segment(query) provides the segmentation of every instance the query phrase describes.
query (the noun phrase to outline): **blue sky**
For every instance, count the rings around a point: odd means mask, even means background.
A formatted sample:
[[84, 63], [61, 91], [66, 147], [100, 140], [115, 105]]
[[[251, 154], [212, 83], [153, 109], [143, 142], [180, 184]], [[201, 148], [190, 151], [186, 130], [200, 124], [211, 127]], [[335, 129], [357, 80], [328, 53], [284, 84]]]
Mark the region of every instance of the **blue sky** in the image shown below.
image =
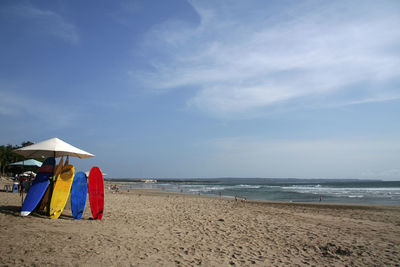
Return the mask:
[[72, 160], [78, 170], [87, 170], [95, 164], [112, 177], [263, 177], [400, 179], [400, 1], [394, 1], [147, 1], [4, 1], [0, 1], [0, 139], [2, 144], [18, 144], [27, 140], [38, 142], [55, 136], [96, 155], [93, 159]]

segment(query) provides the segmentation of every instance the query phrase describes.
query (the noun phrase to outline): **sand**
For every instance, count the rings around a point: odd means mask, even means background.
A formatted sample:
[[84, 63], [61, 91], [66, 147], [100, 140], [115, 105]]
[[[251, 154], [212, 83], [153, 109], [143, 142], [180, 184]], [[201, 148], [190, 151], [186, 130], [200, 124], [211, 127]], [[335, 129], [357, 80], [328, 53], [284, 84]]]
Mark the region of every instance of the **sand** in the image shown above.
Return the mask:
[[[400, 205], [382, 205], [378, 206], [319, 204], [278, 203], [264, 202], [236, 202], [232, 199], [168, 193], [148, 190], [133, 190], [114, 193], [110, 189], [105, 192], [105, 213], [102, 221], [91, 220], [90, 208], [87, 208], [81, 221], [73, 221], [69, 204], [59, 219], [55, 220], [36, 214], [24, 218], [19, 216], [21, 201], [19, 194], [0, 192], [0, 266], [43, 266], [47, 265], [72, 266], [194, 266], [198, 265], [207, 266], [400, 266]], [[5, 188], [2, 182], [1, 189]]]

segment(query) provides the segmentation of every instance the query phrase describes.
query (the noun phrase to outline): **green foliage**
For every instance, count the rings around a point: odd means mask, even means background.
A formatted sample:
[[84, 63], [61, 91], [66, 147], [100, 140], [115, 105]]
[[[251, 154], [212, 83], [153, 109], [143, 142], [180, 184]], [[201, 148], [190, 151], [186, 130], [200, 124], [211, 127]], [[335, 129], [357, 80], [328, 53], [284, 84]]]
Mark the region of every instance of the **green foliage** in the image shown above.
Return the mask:
[[33, 144], [33, 143], [29, 141], [24, 141], [26, 142], [22, 142], [21, 146], [16, 145], [14, 146], [9, 144], [7, 145], [1, 145], [0, 148], [0, 159], [1, 173], [3, 176], [8, 168], [8, 164], [18, 161], [21, 161], [25, 159], [21, 156], [13, 152], [13, 150]]

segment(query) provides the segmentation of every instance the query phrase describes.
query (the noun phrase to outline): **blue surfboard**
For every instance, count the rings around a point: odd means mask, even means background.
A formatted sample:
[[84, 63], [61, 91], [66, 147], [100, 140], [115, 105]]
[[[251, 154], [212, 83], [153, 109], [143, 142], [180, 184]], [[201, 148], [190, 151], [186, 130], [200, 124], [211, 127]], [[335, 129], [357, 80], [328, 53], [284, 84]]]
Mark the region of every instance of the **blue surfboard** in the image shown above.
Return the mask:
[[21, 210], [21, 216], [26, 216], [30, 214], [36, 207], [42, 198], [50, 182], [49, 179], [53, 175], [55, 160], [53, 157], [49, 157], [44, 161], [37, 174], [35, 179], [30, 187], [23, 204]]
[[88, 184], [86, 174], [83, 172], [80, 172], [76, 173], [72, 184], [71, 191], [71, 206], [72, 214], [74, 219], [79, 220], [81, 219], [85, 209], [88, 191]]

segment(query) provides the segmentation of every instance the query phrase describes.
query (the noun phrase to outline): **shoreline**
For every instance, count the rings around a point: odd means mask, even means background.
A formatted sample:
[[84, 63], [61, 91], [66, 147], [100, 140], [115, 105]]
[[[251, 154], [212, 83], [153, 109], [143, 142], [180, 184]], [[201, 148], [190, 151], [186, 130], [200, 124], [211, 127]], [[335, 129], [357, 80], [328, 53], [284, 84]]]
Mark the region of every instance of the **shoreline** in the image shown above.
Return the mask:
[[[265, 200], [249, 199], [245, 199], [246, 203], [271, 204], [284, 205], [289, 204], [309, 206], [315, 205], [318, 206], [322, 206], [326, 205], [332, 207], [360, 207], [371, 208], [375, 207], [377, 208], [384, 207], [388, 208], [397, 206], [400, 207], [400, 203], [398, 204], [394, 204], [390, 203], [386, 204], [375, 204], [361, 203], [341, 202], [337, 202], [311, 201], [307, 202], [297, 201], [279, 201]], [[178, 192], [163, 190], [159, 188], [130, 188], [128, 189], [121, 189], [120, 188], [121, 192], [128, 193], [134, 191], [140, 192], [141, 191], [146, 192], [150, 192], [162, 194], [179, 195], [184, 195], [188, 197], [196, 196], [198, 197], [215, 198], [220, 199], [235, 200], [235, 196], [224, 195], [210, 194], [199, 194], [184, 192]], [[105, 186], [118, 185], [115, 182], [105, 181], [104, 180]], [[239, 201], [245, 198], [240, 197], [239, 196]]]
[[0, 192], [0, 265], [27, 266], [38, 265], [43, 266], [69, 266], [74, 265], [97, 266], [111, 265], [134, 266], [314, 266], [397, 266], [400, 261], [400, 205], [368, 205], [250, 201], [237, 202], [233, 199], [216, 196], [184, 194], [179, 192], [174, 193], [151, 189], [135, 189], [123, 190], [118, 193], [108, 189], [108, 182], [105, 186], [105, 209], [102, 221], [91, 220], [90, 208], [88, 204], [81, 221], [72, 220], [69, 202], [59, 220], [54, 220], [42, 215], [34, 214], [24, 217], [19, 216], [21, 200], [19, 194]]
[[328, 203], [380, 205], [396, 205], [400, 204], [400, 181], [391, 181], [387, 185], [382, 181], [376, 185], [377, 181], [362, 181], [365, 183], [350, 183], [348, 186], [343, 183], [335, 184], [329, 184], [325, 183], [317, 184], [270, 184], [261, 182], [256, 184], [255, 181], [246, 182], [241, 178], [240, 183], [234, 182], [224, 184], [219, 181], [215, 184], [179, 183], [151, 183], [122, 181], [106, 181], [112, 184], [113, 183], [124, 189], [133, 188], [157, 188], [171, 192], [182, 192], [193, 194], [211, 195], [218, 196], [222, 194], [227, 197], [237, 197], [260, 201], [300, 202], [305, 203]]

